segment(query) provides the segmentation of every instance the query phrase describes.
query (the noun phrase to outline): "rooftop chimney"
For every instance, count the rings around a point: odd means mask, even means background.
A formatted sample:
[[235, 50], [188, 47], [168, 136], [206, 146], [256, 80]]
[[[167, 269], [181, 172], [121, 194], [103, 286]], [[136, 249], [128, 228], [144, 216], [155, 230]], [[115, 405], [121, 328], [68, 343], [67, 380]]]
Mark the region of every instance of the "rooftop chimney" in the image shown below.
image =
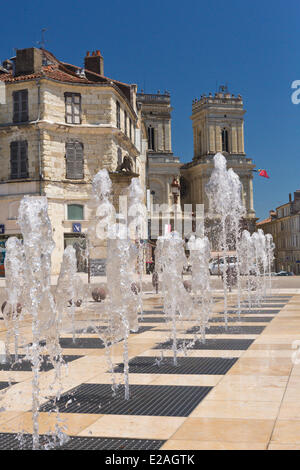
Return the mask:
[[42, 67], [42, 61], [43, 55], [41, 50], [36, 48], [29, 48], [25, 49], [19, 49], [16, 51], [15, 74], [16, 76], [20, 75], [24, 75], [36, 73], [41, 71]]
[[89, 51], [87, 52], [84, 60], [85, 68], [88, 72], [89, 71], [102, 75], [104, 75], [104, 60], [99, 50], [95, 50], [97, 51], [93, 51], [91, 55]]

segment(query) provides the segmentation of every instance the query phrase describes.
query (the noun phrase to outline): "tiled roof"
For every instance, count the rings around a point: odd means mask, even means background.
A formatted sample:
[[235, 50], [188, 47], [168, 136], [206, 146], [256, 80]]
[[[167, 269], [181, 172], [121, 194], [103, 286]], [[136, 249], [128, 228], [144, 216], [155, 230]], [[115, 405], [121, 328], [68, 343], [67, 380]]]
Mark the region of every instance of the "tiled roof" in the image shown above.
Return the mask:
[[13, 75], [12, 71], [5, 73], [0, 73], [0, 80], [9, 83], [19, 82], [32, 79], [41, 78], [47, 78], [63, 82], [83, 84], [93, 84], [97, 83], [110, 84], [118, 88], [130, 103], [130, 85], [115, 80], [85, 69], [85, 76], [80, 76], [75, 72], [81, 70], [81, 67], [59, 61], [50, 51], [43, 50], [44, 55], [48, 61], [48, 65], [42, 66], [41, 71], [36, 73], [17, 76]]
[[257, 227], [259, 225], [261, 225], [271, 222], [273, 220], [270, 216], [269, 218], [267, 218], [261, 221], [256, 223]]

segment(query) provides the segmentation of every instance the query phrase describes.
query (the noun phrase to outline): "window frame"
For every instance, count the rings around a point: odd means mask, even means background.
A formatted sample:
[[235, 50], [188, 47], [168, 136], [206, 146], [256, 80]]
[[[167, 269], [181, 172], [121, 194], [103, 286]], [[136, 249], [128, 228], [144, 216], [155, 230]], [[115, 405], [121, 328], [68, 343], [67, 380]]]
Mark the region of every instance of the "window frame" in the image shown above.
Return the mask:
[[121, 106], [119, 101], [117, 99], [116, 104], [116, 127], [119, 129], [121, 129]]
[[[28, 144], [27, 140], [19, 140], [10, 142], [10, 179], [25, 179], [29, 178], [29, 173], [28, 150]], [[25, 154], [25, 170], [22, 171], [22, 152], [26, 153]], [[15, 164], [17, 168], [16, 172], [13, 174], [13, 164]], [[13, 155], [13, 147], [16, 146], [16, 153], [17, 154]], [[16, 162], [12, 161], [16, 158]]]
[[[24, 122], [28, 122], [29, 118], [28, 94], [28, 89], [24, 89], [20, 90], [17, 90], [13, 91], [12, 95], [13, 103], [13, 122], [16, 123]], [[24, 106], [24, 102], [25, 104], [26, 102], [25, 107]], [[19, 107], [18, 111], [17, 107]]]
[[[67, 92], [64, 93], [65, 101], [65, 122], [68, 124], [73, 124], [78, 125], [82, 124], [82, 102], [81, 93]], [[78, 115], [75, 112], [75, 105], [76, 105], [79, 104], [79, 111]], [[67, 106], [71, 104], [71, 112], [70, 114], [67, 110]], [[74, 99], [79, 97], [79, 103], [75, 103]], [[79, 122], [75, 122], [75, 120], [77, 116], [79, 116]], [[71, 98], [71, 103], [67, 102], [68, 98]], [[71, 118], [71, 122], [67, 120], [70, 116]]]
[[148, 150], [155, 151], [155, 129], [151, 125], [149, 126], [148, 127]]
[[124, 111], [124, 132], [126, 136], [128, 136], [128, 132], [127, 119], [127, 113], [125, 109]]
[[[229, 153], [229, 133], [228, 129], [224, 127], [224, 128], [221, 129], [221, 138], [222, 148], [222, 152], [226, 152]], [[224, 139], [224, 135], [226, 136]]]
[[[72, 203], [67, 203], [66, 214], [68, 222], [69, 221], [84, 221], [85, 211], [84, 204], [82, 204], [75, 202], [70, 202]], [[69, 215], [69, 208], [74, 206], [82, 208], [82, 218], [70, 218]]]
[[[80, 180], [84, 179], [84, 147], [83, 143], [77, 140], [72, 140], [65, 143], [65, 178], [69, 180]], [[79, 172], [77, 167], [80, 161], [77, 157], [81, 152], [81, 172]], [[72, 160], [71, 147], [72, 145], [73, 158], [73, 162]], [[79, 153], [79, 146], [82, 149]], [[78, 171], [78, 176], [76, 175]], [[73, 169], [72, 167], [73, 164]]]

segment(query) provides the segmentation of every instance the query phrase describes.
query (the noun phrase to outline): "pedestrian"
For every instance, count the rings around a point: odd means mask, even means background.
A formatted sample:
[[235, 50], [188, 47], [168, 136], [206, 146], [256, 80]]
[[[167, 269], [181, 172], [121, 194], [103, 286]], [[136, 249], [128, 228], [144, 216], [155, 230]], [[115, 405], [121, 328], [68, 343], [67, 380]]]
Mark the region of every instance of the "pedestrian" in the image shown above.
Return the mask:
[[152, 275], [152, 284], [155, 289], [157, 295], [158, 292], [159, 278], [159, 277], [157, 272], [155, 270]]

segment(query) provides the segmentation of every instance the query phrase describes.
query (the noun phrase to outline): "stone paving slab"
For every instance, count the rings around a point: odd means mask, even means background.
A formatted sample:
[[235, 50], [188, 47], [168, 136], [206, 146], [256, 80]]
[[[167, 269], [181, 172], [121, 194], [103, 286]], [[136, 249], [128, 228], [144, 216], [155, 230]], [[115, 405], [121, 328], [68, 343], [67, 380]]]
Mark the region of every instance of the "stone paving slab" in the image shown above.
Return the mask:
[[[205, 394], [198, 403], [192, 400], [190, 413], [183, 416], [166, 416], [166, 406], [157, 415], [111, 414], [107, 414], [100, 408], [98, 413], [62, 412], [61, 416], [68, 426], [73, 449], [126, 449], [127, 442], [135, 448], [164, 449], [249, 449], [294, 448], [298, 446], [300, 408], [298, 404], [300, 391], [300, 365], [294, 364], [288, 354], [293, 354], [292, 344], [295, 339], [300, 340], [300, 295], [286, 295], [282, 292], [275, 302], [273, 297], [255, 312], [245, 311], [246, 316], [255, 315], [255, 322], [259, 330], [241, 317], [238, 334], [235, 326], [229, 326], [227, 331], [214, 326], [207, 330], [206, 342], [220, 341], [220, 349], [216, 347], [194, 349], [187, 352], [188, 357], [178, 357], [184, 366], [175, 373], [149, 373], [149, 364], [154, 363], [158, 348], [168, 335], [168, 331], [155, 323], [141, 333], [129, 335], [129, 354], [132, 361], [148, 356], [147, 371], [140, 373], [130, 373], [132, 398], [127, 403], [120, 399], [121, 406], [130, 406], [131, 400], [136, 400], [136, 406], [147, 408], [148, 399], [134, 398], [135, 390], [145, 390], [151, 400], [153, 387], [164, 391], [166, 404], [170, 401], [176, 414], [176, 398], [172, 398], [174, 391], [185, 388], [195, 397], [205, 390]], [[72, 390], [86, 390], [81, 397], [88, 402], [88, 388], [97, 403], [99, 392], [93, 395], [94, 391], [105, 385], [110, 394], [110, 379], [102, 348], [97, 347], [95, 332], [86, 330], [80, 347], [63, 351], [80, 351], [81, 356], [69, 363], [69, 375], [63, 379], [63, 393], [67, 395]], [[26, 400], [30, 403], [31, 371], [0, 371], [0, 381], [9, 382], [8, 373], [12, 375], [18, 383], [2, 390], [4, 394], [3, 402], [11, 411], [0, 412], [0, 424], [3, 431], [3, 441], [0, 434], [0, 449], [5, 447], [18, 431], [32, 432], [31, 414], [25, 406]], [[213, 375], [205, 373], [186, 374], [189, 361], [184, 364], [183, 359], [195, 360], [200, 365], [199, 359], [208, 364], [217, 364], [219, 359], [229, 360], [233, 364], [225, 373]], [[155, 317], [163, 316], [160, 296], [151, 296], [145, 302], [145, 309]], [[55, 415], [43, 411], [40, 415], [42, 434], [55, 424]], [[48, 388], [53, 376], [53, 370], [47, 370], [41, 380], [42, 392]], [[122, 344], [115, 347], [113, 360], [115, 364], [122, 362]], [[19, 396], [17, 391], [23, 390], [20, 404], [15, 407], [13, 401], [5, 398], [7, 394], [15, 397]], [[230, 348], [226, 341], [244, 341], [244, 347], [239, 349]], [[179, 340], [193, 338], [193, 334], [187, 334], [186, 327], [178, 333]], [[30, 336], [30, 323], [24, 323], [22, 334]], [[234, 307], [236, 302], [233, 294], [228, 307], [236, 314]], [[65, 345], [70, 345], [71, 334], [63, 337], [66, 341]], [[222, 310], [222, 301], [213, 310]], [[289, 317], [284, 316], [288, 310], [292, 312]], [[259, 321], [264, 318], [264, 325], [258, 325]], [[173, 357], [168, 357], [169, 367]], [[276, 304], [276, 310], [268, 307]], [[116, 374], [118, 381], [123, 376]], [[200, 353], [208, 356], [197, 357]], [[223, 359], [220, 354], [227, 355]]]

